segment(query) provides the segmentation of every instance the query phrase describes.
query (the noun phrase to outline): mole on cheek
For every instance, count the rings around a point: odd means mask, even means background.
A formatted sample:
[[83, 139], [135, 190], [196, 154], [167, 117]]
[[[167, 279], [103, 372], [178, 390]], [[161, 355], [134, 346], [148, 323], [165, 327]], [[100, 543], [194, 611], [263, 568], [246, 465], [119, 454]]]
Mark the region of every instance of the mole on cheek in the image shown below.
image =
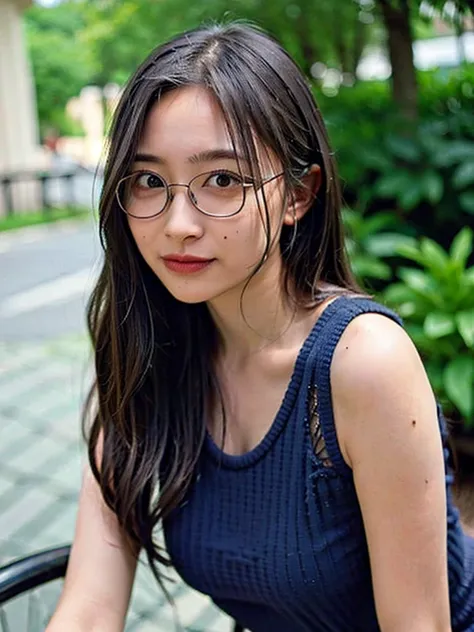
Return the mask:
[[225, 239], [223, 240], [227, 240], [227, 236], [225, 234], [223, 238]]
[[412, 427], [415, 427], [417, 422], [416, 421], [414, 418], [412, 421]]

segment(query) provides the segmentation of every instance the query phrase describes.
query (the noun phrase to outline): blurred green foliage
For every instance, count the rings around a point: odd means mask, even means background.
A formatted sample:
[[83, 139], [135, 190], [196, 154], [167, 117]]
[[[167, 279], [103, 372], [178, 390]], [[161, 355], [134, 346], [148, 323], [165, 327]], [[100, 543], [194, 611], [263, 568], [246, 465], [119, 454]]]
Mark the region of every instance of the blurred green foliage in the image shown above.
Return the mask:
[[51, 127], [55, 128], [63, 134], [80, 133], [77, 125], [66, 116], [65, 107], [69, 99], [77, 95], [82, 88], [90, 82], [92, 74], [92, 66], [90, 52], [81, 45], [77, 37], [85, 23], [81, 6], [74, 2], [67, 2], [48, 9], [34, 4], [25, 14], [27, 43], [33, 70], [40, 127], [43, 134]]
[[406, 228], [399, 217], [393, 211], [381, 211], [369, 216], [362, 210], [357, 210], [346, 208], [343, 212], [343, 219], [347, 234], [346, 246], [354, 273], [361, 284], [368, 284], [378, 286], [377, 281], [387, 282], [393, 279], [394, 270], [388, 261], [392, 258], [397, 257], [399, 253], [398, 248], [403, 244], [413, 245], [415, 238], [405, 233]]
[[343, 88], [336, 99], [317, 94], [336, 154], [343, 183], [346, 203], [369, 216], [380, 210], [392, 209], [405, 225], [405, 229], [440, 240], [446, 246], [462, 225], [474, 222], [474, 66], [466, 65], [444, 74], [420, 73], [421, 84], [428, 87], [422, 91], [420, 101], [420, 119], [413, 128], [396, 112], [385, 83], [360, 83], [352, 88]]
[[[400, 115], [397, 107], [392, 98], [388, 82], [376, 81], [358, 83], [352, 87], [341, 87], [335, 97], [326, 96], [316, 84], [314, 92], [323, 114], [332, 140], [338, 151], [342, 175], [352, 181], [365, 172], [365, 167], [360, 163], [358, 152], [370, 153], [380, 140], [381, 134], [395, 132], [405, 136], [409, 135], [410, 130], [407, 123]], [[458, 135], [474, 133], [463, 121], [470, 113], [474, 112], [474, 64], [465, 64], [464, 66], [450, 69], [418, 72], [418, 79], [420, 90], [418, 101], [420, 120], [432, 120], [438, 118], [450, 117], [455, 125], [457, 120], [460, 126], [458, 131], [452, 130]], [[354, 130], [358, 130], [360, 141], [357, 145], [357, 152], [353, 151]], [[355, 156], [351, 162], [350, 155]]]
[[455, 236], [448, 253], [434, 241], [422, 236], [416, 243], [400, 244], [397, 249], [405, 261], [414, 262], [417, 266], [400, 266], [397, 270], [398, 282], [388, 286], [383, 295], [386, 302], [393, 307], [406, 319], [408, 331], [423, 356], [432, 385], [447, 414], [464, 420], [468, 427], [474, 428], [474, 266], [468, 267], [469, 258], [473, 251], [473, 231], [466, 227]]
[[161, 42], [186, 29], [214, 21], [245, 20], [258, 24], [280, 39], [308, 74], [313, 63], [319, 59], [346, 72], [354, 72], [365, 45], [380, 38], [373, 26], [373, 3], [342, 0], [315, 4], [314, 0], [232, 0], [205, 0], [191, 3], [186, 0], [164, 0], [152, 2], [148, 0], [106, 0], [102, 1], [66, 0], [52, 8], [34, 6], [25, 13], [29, 31], [28, 36], [36, 62], [35, 70], [44, 65], [49, 68], [46, 57], [51, 50], [48, 35], [54, 34], [61, 53], [59, 60], [72, 77], [87, 76], [89, 82], [102, 86], [110, 82], [123, 84], [146, 55]]
[[288, 48], [307, 74], [315, 60], [322, 60], [349, 72], [353, 72], [371, 32], [369, 25], [360, 20], [361, 6], [355, 1], [337, 0], [317, 4], [312, 0], [235, 0], [231, 3], [226, 0], [208, 0], [190, 3], [186, 0], [162, 0], [156, 3], [145, 0], [109, 0], [105, 2], [89, 2], [83, 6], [86, 24], [84, 31], [84, 40], [90, 48], [96, 61], [95, 81], [101, 85], [110, 81], [123, 83], [144, 57], [158, 44], [173, 35], [202, 23], [237, 19], [251, 21], [262, 26], [279, 39]]

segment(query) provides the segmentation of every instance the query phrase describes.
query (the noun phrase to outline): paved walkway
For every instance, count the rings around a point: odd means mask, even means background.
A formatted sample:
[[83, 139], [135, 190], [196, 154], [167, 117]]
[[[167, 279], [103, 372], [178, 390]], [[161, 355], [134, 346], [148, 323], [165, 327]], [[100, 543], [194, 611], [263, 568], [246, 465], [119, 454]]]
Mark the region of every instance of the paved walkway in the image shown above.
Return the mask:
[[[88, 348], [85, 338], [67, 337], [50, 343], [0, 344], [0, 565], [30, 552], [71, 542], [73, 534], [84, 447], [80, 438], [79, 412], [89, 383], [88, 366]], [[141, 565], [138, 572], [125, 632], [175, 632], [173, 613], [145, 565]], [[182, 629], [191, 632], [228, 632], [231, 628], [230, 621], [215, 608], [208, 599], [191, 590], [179, 581], [169, 587], [175, 599]], [[16, 632], [24, 632], [18, 620], [25, 608], [16, 608], [20, 612], [15, 614], [14, 603], [9, 615], [15, 619], [10, 628]], [[56, 600], [60, 585], [50, 597], [41, 600]], [[37, 632], [45, 628], [41, 621]]]

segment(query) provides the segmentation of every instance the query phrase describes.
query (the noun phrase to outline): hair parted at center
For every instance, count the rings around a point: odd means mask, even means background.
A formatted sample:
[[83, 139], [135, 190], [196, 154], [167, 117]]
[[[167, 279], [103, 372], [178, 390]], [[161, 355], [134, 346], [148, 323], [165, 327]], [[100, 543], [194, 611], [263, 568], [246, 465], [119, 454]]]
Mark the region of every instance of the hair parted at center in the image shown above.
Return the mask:
[[[148, 114], [165, 93], [187, 86], [201, 86], [209, 90], [222, 110], [232, 142], [249, 163], [256, 181], [261, 175], [257, 154], [258, 144], [272, 152], [281, 163], [287, 191], [295, 190], [309, 166], [319, 165], [323, 181], [311, 207], [299, 221], [296, 234], [291, 226], [283, 226], [279, 243], [285, 271], [284, 287], [299, 307], [316, 306], [335, 293], [361, 293], [350, 270], [345, 253], [339, 183], [325, 127], [305, 77], [290, 56], [274, 39], [256, 27], [235, 23], [200, 28], [185, 33], [156, 48], [135, 72], [123, 92], [112, 122], [99, 211], [99, 225], [104, 254], [103, 268], [88, 307], [88, 325], [95, 353], [95, 380], [84, 408], [83, 427], [88, 442], [90, 463], [106, 501], [132, 542], [143, 547], [156, 578], [162, 583], [157, 563], [169, 565], [169, 561], [154, 537], [154, 528], [184, 501], [206, 433], [206, 413], [213, 408], [220, 393], [215, 371], [215, 359], [221, 345], [218, 331], [205, 303], [186, 304], [175, 299], [146, 264], [133, 240], [125, 214], [120, 210], [115, 194], [118, 182], [130, 173]], [[266, 245], [260, 267], [271, 246], [269, 212], [265, 202]]]

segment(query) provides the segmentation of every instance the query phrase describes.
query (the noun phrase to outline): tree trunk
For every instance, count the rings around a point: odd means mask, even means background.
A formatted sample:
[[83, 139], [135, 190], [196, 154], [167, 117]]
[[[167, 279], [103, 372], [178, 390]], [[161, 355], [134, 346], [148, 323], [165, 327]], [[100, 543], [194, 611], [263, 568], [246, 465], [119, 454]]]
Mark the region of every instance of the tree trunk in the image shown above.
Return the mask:
[[353, 50], [352, 57], [351, 61], [352, 65], [350, 69], [351, 74], [356, 78], [356, 72], [364, 50], [367, 39], [367, 26], [357, 19], [354, 27], [354, 31]]
[[298, 34], [301, 45], [302, 57], [302, 70], [307, 77], [311, 78], [311, 69], [313, 64], [317, 61], [321, 61], [323, 57], [320, 53], [311, 37], [311, 33], [308, 29], [308, 25], [303, 15], [296, 20], [296, 31]]
[[410, 21], [410, 13], [408, 0], [400, 0], [396, 3], [391, 0], [378, 0], [387, 34], [387, 40], [389, 57], [392, 68], [392, 90], [394, 99], [404, 117], [411, 120], [416, 120], [418, 112], [418, 88], [413, 53], [413, 39]]
[[347, 73], [351, 67], [351, 65], [349, 62], [349, 49], [345, 40], [345, 36], [344, 32], [338, 29], [335, 34], [334, 39], [334, 43], [335, 51], [337, 55], [339, 68], [343, 73]]

